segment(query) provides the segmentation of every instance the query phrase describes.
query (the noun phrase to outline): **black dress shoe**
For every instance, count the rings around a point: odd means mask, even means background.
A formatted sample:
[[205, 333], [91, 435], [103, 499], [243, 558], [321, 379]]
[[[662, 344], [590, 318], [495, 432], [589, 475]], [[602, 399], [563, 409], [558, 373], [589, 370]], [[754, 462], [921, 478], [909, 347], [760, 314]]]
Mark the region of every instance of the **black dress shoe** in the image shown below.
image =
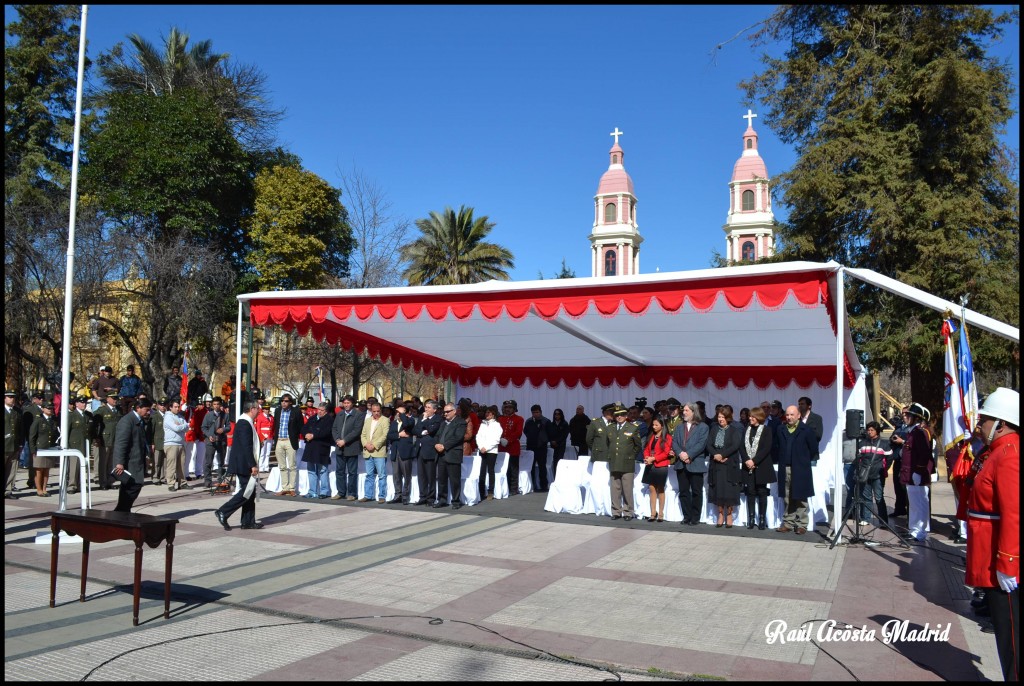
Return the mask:
[[442, 508], [447, 507], [447, 503], [439, 501], [432, 505], [433, 508]]
[[612, 515], [611, 518], [613, 520], [618, 520], [622, 518], [621, 515]]
[[401, 498], [397, 497], [387, 501], [387, 504], [398, 504], [402, 502]]
[[417, 506], [430, 504], [429, 503], [429, 501], [424, 499], [420, 499], [412, 503], [412, 504]]
[[252, 525], [242, 525], [240, 528], [244, 530], [255, 529], [263, 529], [265, 524], [258, 522]]
[[456, 502], [452, 504], [452, 509], [459, 509], [462, 507], [462, 503], [460, 502]]
[[626, 515], [624, 517], [623, 515], [623, 520], [629, 522], [627, 521], [631, 521], [633, 518], [632, 516]]
[[215, 513], [217, 520], [222, 526], [226, 531], [231, 531], [231, 527], [228, 523], [226, 518], [224, 514], [218, 510]]

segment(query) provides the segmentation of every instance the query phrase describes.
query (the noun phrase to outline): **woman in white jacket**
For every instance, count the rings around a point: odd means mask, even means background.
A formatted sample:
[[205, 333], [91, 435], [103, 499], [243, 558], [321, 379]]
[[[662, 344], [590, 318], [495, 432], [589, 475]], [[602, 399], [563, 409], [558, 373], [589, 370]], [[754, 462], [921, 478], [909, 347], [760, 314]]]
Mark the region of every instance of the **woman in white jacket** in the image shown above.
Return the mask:
[[499, 446], [502, 435], [502, 428], [498, 421], [499, 412], [495, 405], [490, 405], [484, 411], [484, 417], [475, 438], [482, 461], [479, 480], [479, 491], [483, 500], [486, 486], [486, 500], [492, 500], [494, 496], [495, 480], [495, 468]]

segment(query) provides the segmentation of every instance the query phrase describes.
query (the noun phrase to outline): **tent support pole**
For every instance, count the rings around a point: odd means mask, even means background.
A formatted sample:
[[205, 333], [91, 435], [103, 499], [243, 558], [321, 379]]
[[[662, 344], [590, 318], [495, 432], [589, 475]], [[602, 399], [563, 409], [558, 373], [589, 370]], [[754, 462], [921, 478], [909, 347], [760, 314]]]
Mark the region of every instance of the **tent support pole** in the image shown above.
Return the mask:
[[839, 266], [835, 277], [836, 291], [836, 374], [835, 378], [836, 398], [836, 421], [831, 442], [834, 449], [834, 472], [835, 476], [833, 496], [833, 518], [832, 529], [833, 535], [839, 532], [835, 542], [841, 542], [841, 532], [844, 524], [842, 520], [844, 511], [843, 491], [845, 483], [843, 476], [842, 445], [842, 438], [845, 414], [843, 398], [844, 390], [844, 350], [846, 323], [845, 286], [845, 267]]
[[235, 388], [233, 390], [236, 395], [236, 400], [235, 404], [236, 416], [231, 419], [236, 419], [242, 412], [242, 404], [241, 385], [242, 375], [241, 370], [242, 346], [243, 309], [247, 307], [247, 303], [240, 300], [239, 303], [236, 330], [236, 372], [235, 376], [236, 380]]

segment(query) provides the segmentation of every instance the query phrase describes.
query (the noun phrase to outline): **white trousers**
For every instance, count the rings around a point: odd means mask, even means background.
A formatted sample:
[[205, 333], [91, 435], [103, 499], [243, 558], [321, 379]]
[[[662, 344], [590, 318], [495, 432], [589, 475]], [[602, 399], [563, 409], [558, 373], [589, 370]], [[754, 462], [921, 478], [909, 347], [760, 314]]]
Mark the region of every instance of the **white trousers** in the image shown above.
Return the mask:
[[205, 441], [195, 441], [197, 442], [186, 443], [186, 448], [188, 456], [187, 473], [195, 474], [197, 478], [202, 477], [204, 468], [205, 448], [206, 448]]
[[[929, 500], [929, 485], [908, 485], [907, 489], [909, 505], [908, 510], [908, 527], [911, 536], [920, 542], [926, 540], [930, 529]], [[915, 484], [921, 483], [921, 476], [914, 473], [913, 478]]]

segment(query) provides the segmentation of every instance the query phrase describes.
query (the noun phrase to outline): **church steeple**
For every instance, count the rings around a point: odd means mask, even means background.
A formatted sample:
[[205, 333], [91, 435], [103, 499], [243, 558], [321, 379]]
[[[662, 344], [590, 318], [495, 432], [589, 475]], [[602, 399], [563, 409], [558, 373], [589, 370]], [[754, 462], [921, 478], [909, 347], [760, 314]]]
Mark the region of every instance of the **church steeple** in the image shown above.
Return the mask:
[[624, 153], [618, 142], [618, 137], [624, 134], [617, 128], [610, 134], [615, 140], [609, 152], [609, 167], [600, 179], [598, 191], [594, 198], [594, 224], [589, 238], [592, 248], [592, 276], [613, 276], [639, 273], [639, 247], [643, 240], [639, 233], [636, 217], [636, 199], [632, 180], [624, 168]]
[[722, 227], [726, 234], [726, 260], [730, 263], [755, 260], [772, 255], [774, 251], [774, 216], [772, 211], [768, 175], [765, 164], [758, 151], [758, 136], [752, 125], [752, 120], [758, 116], [749, 109], [743, 117], [749, 123], [743, 135], [743, 149], [740, 157], [735, 164], [729, 187], [730, 206], [726, 224]]

